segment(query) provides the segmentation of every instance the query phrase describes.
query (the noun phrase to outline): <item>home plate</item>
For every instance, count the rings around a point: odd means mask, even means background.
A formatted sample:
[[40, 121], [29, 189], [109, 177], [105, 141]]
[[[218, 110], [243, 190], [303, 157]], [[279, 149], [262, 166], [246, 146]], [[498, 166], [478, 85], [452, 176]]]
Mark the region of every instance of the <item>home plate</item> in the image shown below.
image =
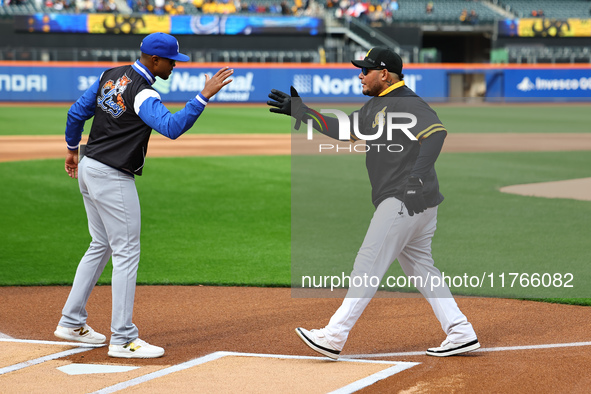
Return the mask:
[[133, 370], [141, 368], [139, 367], [124, 366], [112, 365], [90, 364], [71, 364], [63, 366], [57, 368], [57, 369], [69, 375], [101, 374], [108, 373], [116, 373], [127, 372]]

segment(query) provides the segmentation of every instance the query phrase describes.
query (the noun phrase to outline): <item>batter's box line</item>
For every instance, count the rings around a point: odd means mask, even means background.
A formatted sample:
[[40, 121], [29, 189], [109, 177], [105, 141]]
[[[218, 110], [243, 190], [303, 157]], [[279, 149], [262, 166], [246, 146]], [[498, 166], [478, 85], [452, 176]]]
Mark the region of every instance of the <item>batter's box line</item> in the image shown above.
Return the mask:
[[54, 345], [69, 346], [75, 346], [75, 348], [29, 360], [2, 368], [0, 368], [0, 375], [16, 371], [21, 369], [53, 360], [88, 351], [98, 347], [106, 346], [104, 345], [98, 345], [77, 343], [52, 341], [30, 340], [14, 339], [0, 338], [0, 342], [19, 343]]
[[14, 339], [14, 338], [1, 332], [0, 333], [0, 339]]
[[[531, 345], [500, 347], [482, 348], [475, 350], [469, 353], [488, 352], [510, 351], [525, 350], [534, 350], [558, 348], [569, 347], [591, 346], [591, 342], [574, 342], [570, 343], [563, 343], [549, 344]], [[386, 353], [347, 355], [346, 357], [352, 359], [381, 358], [395, 357], [414, 356], [424, 356], [426, 355], [425, 351], [415, 351], [411, 352], [402, 352]]]
[[[213, 361], [228, 356], [257, 357], [266, 358], [309, 360], [322, 360], [332, 362], [326, 358], [319, 357], [267, 354], [248, 353], [220, 351], [183, 363], [179, 364], [154, 372], [123, 382], [96, 391], [91, 394], [106, 394], [115, 392], [126, 389], [130, 387], [180, 371]], [[356, 381], [348, 385], [331, 392], [331, 394], [339, 394], [352, 393], [412, 367], [421, 364], [417, 362], [384, 361], [378, 360], [359, 360], [341, 359], [333, 362], [350, 362], [394, 365], [391, 367], [383, 370]]]
[[98, 348], [106, 346], [105, 344], [90, 344], [78, 342], [64, 342], [56, 341], [34, 340], [30, 340], [10, 338], [0, 338], [0, 342], [24, 343], [52, 345], [71, 346], [83, 348]]

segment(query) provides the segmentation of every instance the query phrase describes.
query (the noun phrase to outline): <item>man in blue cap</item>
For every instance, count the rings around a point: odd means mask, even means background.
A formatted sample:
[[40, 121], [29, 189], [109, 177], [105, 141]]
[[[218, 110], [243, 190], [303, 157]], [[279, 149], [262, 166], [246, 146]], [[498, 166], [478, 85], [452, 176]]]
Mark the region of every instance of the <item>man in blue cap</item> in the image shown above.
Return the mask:
[[[92, 242], [79, 264], [70, 294], [62, 311], [62, 317], [54, 334], [63, 339], [98, 344], [106, 341], [106, 337], [87, 325], [86, 303], [108, 260], [112, 257], [112, 314], [109, 356], [125, 358], [155, 358], [164, 355], [164, 349], [147, 343], [139, 338], [138, 330], [132, 320], [137, 273], [140, 255], [140, 206], [135, 183], [135, 175], [142, 175], [148, 144], [152, 129], [171, 139], [175, 139], [190, 129], [203, 111], [210, 98], [231, 81], [232, 70], [225, 66], [211, 77], [207, 76], [203, 90], [188, 102], [182, 110], [172, 115], [162, 102], [159, 93], [151, 87], [157, 77], [168, 79], [177, 61], [187, 62], [189, 57], [179, 52], [179, 43], [174, 37], [164, 33], [153, 33], [144, 38], [140, 47], [142, 53], [140, 59], [133, 64], [109, 69], [74, 103], [68, 112], [66, 131], [67, 152], [65, 169], [69, 176], [78, 179], [86, 210]], [[78, 150], [85, 121], [94, 117], [83, 158], [78, 162]]]

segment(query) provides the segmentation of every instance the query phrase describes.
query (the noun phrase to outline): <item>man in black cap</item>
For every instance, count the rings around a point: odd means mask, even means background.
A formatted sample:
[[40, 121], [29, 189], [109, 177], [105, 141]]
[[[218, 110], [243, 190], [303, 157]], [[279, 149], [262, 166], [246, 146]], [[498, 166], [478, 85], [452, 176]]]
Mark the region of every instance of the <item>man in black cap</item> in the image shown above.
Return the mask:
[[[110, 258], [112, 257], [112, 304], [111, 335], [108, 356], [124, 358], [154, 358], [164, 355], [164, 349], [147, 343], [139, 338], [138, 329], [132, 321], [137, 271], [140, 257], [140, 207], [134, 177], [142, 175], [148, 144], [152, 129], [174, 140], [191, 128], [205, 108], [210, 98], [231, 81], [233, 70], [224, 67], [211, 77], [207, 76], [203, 90], [190, 100], [182, 110], [173, 114], [163, 105], [159, 93], [151, 87], [157, 77], [168, 79], [177, 61], [188, 61], [189, 57], [179, 52], [179, 44], [174, 37], [164, 33], [153, 33], [144, 38], [140, 46], [141, 56], [134, 64], [109, 69], [74, 103], [68, 112], [66, 130], [67, 154], [64, 168], [69, 176], [78, 179], [86, 210], [92, 242], [79, 264], [70, 294], [62, 311], [62, 316], [54, 334], [61, 339], [97, 344], [105, 342], [106, 337], [87, 325], [86, 305], [91, 292]], [[78, 164], [78, 150], [85, 121], [94, 117], [84, 155]]]
[[[351, 143], [366, 138], [366, 165], [372, 189], [372, 201], [376, 209], [365, 238], [356, 258], [350, 278], [348, 294], [325, 328], [313, 330], [296, 328], [297, 335], [312, 349], [333, 359], [338, 358], [352, 328], [378, 289], [383, 277], [393, 261], [397, 259], [406, 275], [429, 302], [447, 337], [439, 347], [429, 348], [425, 354], [442, 357], [471, 351], [481, 347], [473, 328], [459, 309], [431, 256], [431, 241], [436, 228], [437, 207], [443, 200], [434, 166], [448, 132], [429, 105], [404, 84], [403, 62], [398, 54], [386, 48], [377, 47], [370, 50], [362, 61], [352, 60], [353, 65], [361, 69], [359, 76], [363, 94], [372, 97], [362, 108], [349, 116], [351, 128], [348, 133], [339, 133], [339, 122], [336, 118], [325, 117], [304, 105], [292, 86], [291, 95], [272, 89], [268, 103], [272, 112], [290, 115], [299, 121], [320, 120], [312, 123], [318, 131], [335, 139], [344, 134]], [[384, 123], [400, 125], [399, 129], [392, 132], [384, 132]], [[359, 124], [355, 127], [356, 117]]]

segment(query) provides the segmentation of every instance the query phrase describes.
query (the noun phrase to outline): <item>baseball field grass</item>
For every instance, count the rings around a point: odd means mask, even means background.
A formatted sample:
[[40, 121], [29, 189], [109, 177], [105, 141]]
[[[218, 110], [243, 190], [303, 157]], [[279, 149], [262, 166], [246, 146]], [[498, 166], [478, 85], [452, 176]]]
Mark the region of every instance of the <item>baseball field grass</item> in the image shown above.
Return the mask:
[[[542, 132], [554, 133], [571, 132], [587, 132], [589, 105], [546, 105], [542, 106], [518, 104], [512, 105], [470, 106], [448, 105], [432, 105], [450, 132], [459, 133], [477, 133], [482, 132], [503, 133], [512, 132], [519, 133]], [[208, 107], [199, 120], [188, 133], [240, 134], [245, 133], [289, 133], [290, 129], [285, 117], [270, 113], [266, 106], [253, 106], [241, 107], [215, 104]], [[66, 116], [69, 105], [56, 105], [54, 106], [0, 106], [0, 135], [62, 135], [65, 128]], [[349, 114], [361, 105], [326, 104], [311, 105], [316, 108], [337, 108]], [[169, 105], [170, 110], [174, 113], [183, 107], [177, 105]], [[90, 121], [86, 129], [90, 129]]]
[[[458, 153], [441, 155], [436, 166], [445, 200], [439, 207], [438, 224], [432, 248], [437, 267], [447, 275], [458, 278], [452, 289], [455, 294], [512, 297], [573, 297], [586, 298], [590, 296], [591, 272], [583, 245], [587, 243], [589, 221], [591, 217], [591, 203], [583, 201], [529, 197], [501, 193], [498, 188], [508, 185], [588, 177], [591, 160], [587, 152], [570, 152], [566, 154], [557, 152], [521, 153]], [[297, 167], [292, 169], [292, 285], [301, 286], [302, 276], [349, 275], [355, 257], [373, 213], [367, 176], [363, 167], [363, 157], [342, 156], [337, 158], [316, 157], [297, 160]], [[574, 281], [559, 286], [530, 283], [531, 275], [535, 278], [544, 274], [548, 284], [548, 275], [572, 273]], [[404, 275], [398, 264], [393, 264], [386, 276], [398, 277]], [[481, 286], [473, 279], [472, 285], [459, 278], [465, 276], [485, 282]], [[383, 281], [384, 289], [395, 289]], [[519, 274], [517, 281], [513, 282], [513, 274]], [[403, 287], [395, 290], [409, 291]]]
[[[306, 160], [293, 163], [289, 156], [261, 157], [149, 158], [143, 176], [136, 181], [142, 207], [142, 253], [138, 282], [142, 284], [289, 286], [293, 283], [291, 262], [314, 265], [348, 273], [372, 214], [369, 186], [363, 163], [344, 159], [336, 170], [333, 164]], [[433, 253], [438, 267], [448, 275], [493, 275], [496, 280], [501, 273], [564, 273], [573, 269], [575, 290], [563, 289], [526, 294], [514, 288], [495, 286], [491, 289], [453, 288], [455, 294], [547, 298], [560, 302], [591, 304], [587, 291], [591, 278], [586, 250], [591, 204], [582, 201], [525, 197], [500, 193], [497, 189], [507, 185], [588, 177], [591, 159], [588, 152], [544, 152], [540, 153], [448, 153], [441, 156], [436, 165], [445, 199], [439, 210], [438, 229], [433, 240]], [[90, 242], [83, 204], [75, 181], [64, 175], [62, 159], [0, 163], [0, 218], [0, 285], [71, 284], [77, 264]], [[477, 107], [440, 106], [437, 110], [446, 126], [456, 132], [561, 132], [586, 131], [587, 106], [531, 107]], [[269, 114], [265, 107], [227, 108], [211, 106], [190, 132], [207, 133], [239, 133], [289, 132], [287, 118]], [[35, 107], [35, 117], [30, 116], [31, 108], [0, 107], [0, 135], [62, 135], [67, 106], [61, 107]], [[569, 111], [577, 128], [560, 127], [546, 118], [553, 111]], [[501, 126], [521, 113], [520, 122], [513, 122], [514, 131]], [[110, 264], [98, 283], [110, 284]], [[401, 275], [395, 263], [387, 275]]]
[[[142, 254], [138, 283], [151, 284], [220, 284], [284, 286], [289, 284], [289, 192], [289, 157], [224, 157], [215, 158], [151, 159], [142, 176], [136, 182], [142, 209]], [[0, 285], [67, 284], [71, 282], [78, 262], [90, 242], [84, 208], [76, 181], [64, 176], [62, 160], [0, 163], [0, 192], [2, 225], [0, 229]], [[110, 265], [98, 283], [110, 283]]]

